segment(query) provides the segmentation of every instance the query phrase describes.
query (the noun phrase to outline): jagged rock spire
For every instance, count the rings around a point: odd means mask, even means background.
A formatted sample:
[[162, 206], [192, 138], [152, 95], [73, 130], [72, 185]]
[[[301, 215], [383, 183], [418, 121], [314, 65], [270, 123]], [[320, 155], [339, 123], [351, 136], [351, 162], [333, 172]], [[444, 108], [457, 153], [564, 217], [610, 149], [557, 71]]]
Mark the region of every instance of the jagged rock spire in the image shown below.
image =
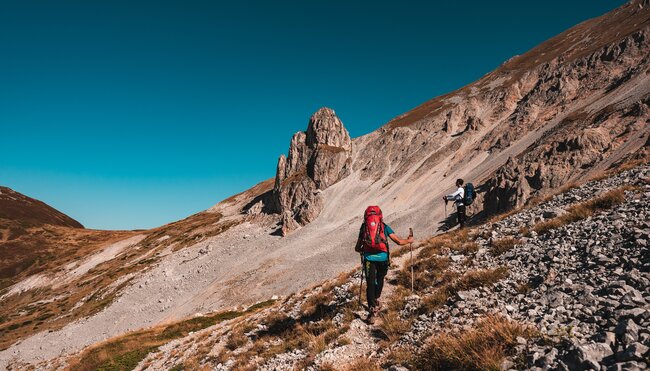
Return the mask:
[[323, 206], [323, 201], [318, 191], [327, 188], [349, 174], [351, 159], [351, 151], [352, 143], [348, 132], [341, 121], [332, 109], [323, 107], [311, 116], [306, 132], [297, 132], [292, 138], [287, 158], [281, 154], [278, 163], [274, 191], [275, 211], [282, 215], [282, 231], [284, 235], [314, 220], [319, 214]]

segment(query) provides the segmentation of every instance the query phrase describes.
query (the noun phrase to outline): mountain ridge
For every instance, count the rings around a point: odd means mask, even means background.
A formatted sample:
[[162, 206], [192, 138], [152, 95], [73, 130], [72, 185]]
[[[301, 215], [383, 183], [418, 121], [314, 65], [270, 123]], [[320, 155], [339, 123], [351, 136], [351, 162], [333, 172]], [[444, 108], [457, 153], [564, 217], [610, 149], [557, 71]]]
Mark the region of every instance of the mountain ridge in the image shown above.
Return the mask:
[[82, 224], [65, 214], [57, 210], [43, 202], [26, 196], [7, 187], [0, 186], [0, 219], [13, 220], [33, 224], [47, 224], [77, 228], [83, 228]]
[[[650, 86], [648, 52], [650, 48], [650, 12], [645, 1], [635, 1], [566, 31], [549, 44], [569, 54], [542, 57], [539, 48], [504, 63], [509, 68], [518, 67], [517, 73], [504, 77], [498, 69], [466, 87], [428, 101], [370, 133], [351, 140], [348, 171], [333, 165], [336, 180], [323, 189], [313, 186], [317, 168], [325, 174], [329, 168], [309, 165], [339, 163], [326, 153], [317, 161], [309, 161], [314, 153], [295, 151], [300, 182], [307, 200], [314, 196], [321, 201], [293, 203], [286, 211], [310, 215], [305, 224], [292, 226], [292, 231], [281, 238], [278, 233], [290, 220], [277, 212], [275, 180], [269, 179], [204, 211], [177, 222], [121, 238], [137, 242], [116, 247], [101, 245], [87, 256], [65, 263], [73, 266], [88, 261], [102, 261], [77, 280], [95, 285], [79, 302], [81, 307], [96, 308], [95, 298], [106, 296], [99, 312], [65, 323], [66, 313], [48, 309], [61, 324], [51, 332], [39, 332], [31, 322], [11, 331], [9, 327], [30, 321], [29, 316], [14, 316], [2, 326], [5, 344], [21, 340], [0, 353], [0, 365], [10, 359], [32, 362], [77, 351], [88, 345], [125, 332], [206, 312], [239, 306], [291, 294], [348, 270], [358, 259], [352, 249], [363, 209], [369, 204], [380, 204], [388, 221], [400, 235], [412, 226], [419, 235], [432, 235], [448, 227], [452, 220], [444, 217], [441, 196], [453, 189], [453, 181], [460, 176], [475, 183], [479, 193], [473, 214], [489, 214], [519, 207], [570, 182], [585, 180], [630, 159], [648, 160]], [[33, 287], [23, 295], [44, 295], [38, 299], [64, 301], [72, 294], [64, 289], [52, 289], [48, 281], [68, 277], [76, 268], [41, 271], [41, 286]], [[590, 51], [582, 56], [573, 48], [593, 27], [602, 34], [597, 41], [582, 48]], [[30, 305], [23, 296], [15, 295], [3, 298], [14, 303], [15, 313]], [[291, 145], [298, 150], [303, 144], [301, 133]], [[521, 67], [532, 60], [534, 68]], [[101, 280], [110, 272], [113, 280]], [[64, 309], [76, 313], [70, 304]]]

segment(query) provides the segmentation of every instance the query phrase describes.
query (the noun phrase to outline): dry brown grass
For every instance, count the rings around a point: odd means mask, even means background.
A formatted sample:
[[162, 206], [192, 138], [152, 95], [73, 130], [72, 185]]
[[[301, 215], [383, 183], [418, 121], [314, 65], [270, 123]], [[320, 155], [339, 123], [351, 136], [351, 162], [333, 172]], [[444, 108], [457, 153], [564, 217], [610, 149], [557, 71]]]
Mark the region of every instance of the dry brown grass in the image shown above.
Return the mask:
[[438, 289], [431, 294], [423, 298], [421, 305], [419, 309], [421, 313], [432, 313], [436, 309], [440, 307], [445, 304], [449, 297], [449, 293], [444, 289], [447, 287], [443, 287]]
[[453, 251], [466, 252], [470, 252], [474, 249], [473, 240], [475, 231], [465, 228], [463, 228], [435, 236], [428, 240], [424, 245], [418, 255], [419, 258], [431, 256], [439, 253], [447, 249]]
[[321, 321], [321, 323], [307, 325], [297, 324], [289, 327], [278, 336], [262, 335], [256, 340], [251, 348], [246, 352], [241, 353], [235, 357], [236, 364], [247, 364], [248, 360], [254, 355], [259, 357], [263, 360], [267, 360], [276, 355], [298, 349], [307, 350], [310, 361], [317, 354], [325, 350], [329, 344], [337, 338], [342, 330], [334, 328], [333, 324], [329, 321]]
[[536, 332], [528, 327], [499, 316], [490, 316], [476, 323], [475, 327], [466, 331], [451, 333], [436, 334], [430, 338], [427, 344], [418, 356], [415, 362], [417, 369], [424, 370], [501, 370], [501, 364], [506, 356], [512, 354], [514, 347], [517, 343], [517, 337], [529, 338], [536, 336]]
[[322, 318], [327, 310], [327, 305], [333, 298], [332, 294], [331, 289], [326, 290], [324, 288], [322, 291], [316, 294], [309, 296], [305, 302], [301, 307], [301, 315], [305, 317], [312, 317], [316, 316]]
[[393, 343], [410, 330], [413, 318], [401, 318], [398, 313], [403, 309], [406, 303], [406, 299], [410, 293], [410, 291], [403, 287], [397, 286], [389, 300], [385, 305], [385, 310], [380, 313], [380, 321], [378, 328], [386, 337], [389, 343]]
[[396, 274], [397, 282], [400, 286], [411, 289], [411, 267], [413, 270], [415, 279], [414, 286], [416, 291], [420, 291], [437, 284], [441, 279], [443, 274], [449, 265], [449, 259], [446, 257], [432, 257], [424, 259], [417, 259], [412, 264], [409, 262]]
[[613, 170], [614, 173], [620, 173], [648, 163], [648, 159], [646, 158], [641, 158], [639, 159], [635, 159], [629, 160], [619, 165], [614, 169]]
[[415, 355], [412, 350], [402, 346], [403, 347], [394, 348], [390, 349], [384, 359], [386, 359], [382, 365], [383, 368], [389, 368], [394, 365], [400, 365], [409, 369], [414, 369], [414, 363]]
[[[37, 288], [5, 298], [0, 308], [0, 349], [4, 349], [14, 342], [41, 331], [56, 330], [79, 318], [88, 316], [101, 310], [112, 301], [118, 291], [129, 283], [116, 287], [110, 285], [123, 276], [144, 268], [144, 265], [129, 265], [126, 260], [104, 262], [77, 280], [68, 283], [62, 282], [56, 288], [48, 287]], [[102, 231], [47, 225], [31, 225], [12, 220], [0, 219], [0, 237], [2, 237], [0, 253], [0, 291], [34, 274], [54, 275], [68, 264], [79, 261], [99, 251], [108, 245], [135, 235], [135, 232], [115, 231]]]
[[238, 326], [232, 330], [225, 345], [227, 349], [232, 350], [230, 351], [240, 348], [248, 342], [248, 337], [244, 333], [243, 326]]
[[411, 268], [413, 268], [415, 279], [415, 290], [420, 291], [430, 287], [439, 285], [444, 282], [444, 273], [449, 265], [449, 259], [438, 255], [450, 251], [460, 252], [464, 254], [470, 254], [477, 251], [479, 247], [473, 240], [475, 236], [471, 234], [475, 232], [467, 229], [460, 229], [433, 237], [427, 241], [416, 255], [412, 263], [409, 259], [402, 269], [397, 274], [397, 281], [400, 286], [411, 288]]
[[351, 344], [351, 340], [347, 337], [346, 336], [342, 336], [337, 340], [337, 344], [340, 346], [344, 346], [350, 344]]
[[573, 206], [567, 210], [567, 213], [546, 221], [536, 224], [532, 229], [539, 234], [543, 234], [560, 227], [589, 217], [598, 211], [612, 208], [614, 206], [621, 203], [625, 200], [625, 190], [634, 189], [630, 187], [621, 187], [604, 193], [590, 200]]
[[[0, 239], [2, 246], [0, 250], [0, 292], [5, 288], [34, 274], [39, 274], [56, 276], [61, 273], [61, 267], [76, 263], [101, 250], [108, 245], [139, 234], [148, 235], [133, 248], [126, 249], [114, 258], [99, 264], [80, 277], [64, 282], [54, 287], [42, 288], [6, 298], [0, 308], [0, 349], [37, 332], [57, 330], [78, 319], [90, 316], [106, 308], [129, 282], [116, 285], [117, 281], [127, 276], [134, 275], [157, 262], [156, 251], [174, 244], [176, 250], [203, 239], [221, 233], [240, 221], [224, 220], [219, 213], [202, 212], [180, 221], [147, 231], [105, 231], [40, 224], [19, 220], [0, 219]], [[159, 239], [167, 235], [166, 241]]]
[[472, 289], [491, 285], [508, 276], [508, 270], [504, 267], [500, 267], [495, 269], [482, 269], [470, 271], [459, 277], [458, 273], [452, 272], [447, 272], [443, 275], [445, 278], [445, 282], [429, 295], [425, 296], [420, 307], [420, 313], [430, 313], [441, 306], [445, 304], [448, 299], [460, 291], [464, 291]]
[[590, 179], [590, 181], [598, 181], [615, 175], [634, 168], [648, 163], [648, 158], [639, 158], [637, 159], [631, 159], [621, 163], [613, 165], [612, 167], [607, 170], [594, 174]]
[[412, 324], [413, 318], [407, 318], [405, 319], [400, 317], [398, 312], [392, 311], [388, 311], [385, 313], [380, 314], [381, 322], [378, 326], [386, 337], [389, 343], [393, 343], [397, 341], [410, 330]]
[[[301, 318], [294, 319], [279, 311], [270, 312], [263, 320], [266, 330], [261, 331], [257, 334], [257, 338], [249, 348], [237, 354], [231, 355], [235, 364], [235, 368], [256, 366], [249, 363], [253, 356], [257, 357], [257, 363], [267, 360], [276, 355], [298, 349], [307, 350], [307, 357], [297, 366], [306, 367], [312, 364], [315, 356], [323, 351], [350, 328], [347, 326], [335, 327], [330, 317], [334, 312], [329, 309], [321, 311], [321, 307], [331, 300], [331, 291], [337, 282], [344, 282], [342, 278], [350, 276], [346, 273], [333, 282], [323, 287], [320, 292], [309, 297], [301, 308]], [[347, 308], [340, 308], [345, 312]]]
[[390, 255], [391, 258], [394, 258], [402, 256], [410, 252], [412, 247], [408, 243], [407, 245], [401, 246], [397, 248], [391, 248]]
[[494, 269], [482, 269], [470, 271], [464, 274], [453, 286], [456, 291], [462, 291], [490, 285], [495, 283], [502, 279], [507, 277], [509, 271], [504, 267], [499, 267]]
[[360, 358], [343, 368], [344, 371], [380, 371], [381, 367], [375, 362], [367, 358]]
[[522, 241], [512, 238], [504, 238], [502, 239], [492, 240], [491, 245], [491, 249], [492, 255], [497, 256], [502, 254], [510, 250]]

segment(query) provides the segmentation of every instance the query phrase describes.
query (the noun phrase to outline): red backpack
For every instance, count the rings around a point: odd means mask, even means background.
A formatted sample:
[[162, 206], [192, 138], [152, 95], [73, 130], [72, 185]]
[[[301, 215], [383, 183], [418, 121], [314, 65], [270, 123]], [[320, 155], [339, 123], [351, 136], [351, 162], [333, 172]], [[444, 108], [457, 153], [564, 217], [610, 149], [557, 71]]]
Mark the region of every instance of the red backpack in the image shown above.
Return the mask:
[[388, 252], [388, 244], [385, 233], [382, 212], [378, 206], [368, 206], [364, 214], [363, 237], [363, 251], [369, 253]]

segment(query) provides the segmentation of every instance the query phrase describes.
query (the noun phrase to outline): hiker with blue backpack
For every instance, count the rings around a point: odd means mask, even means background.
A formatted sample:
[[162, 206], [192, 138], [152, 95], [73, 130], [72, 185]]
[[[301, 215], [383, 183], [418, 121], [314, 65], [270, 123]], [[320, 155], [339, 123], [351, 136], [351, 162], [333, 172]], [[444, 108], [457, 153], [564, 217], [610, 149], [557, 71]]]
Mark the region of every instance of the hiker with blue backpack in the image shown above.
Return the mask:
[[459, 188], [453, 193], [442, 197], [446, 205], [448, 201], [454, 201], [457, 211], [457, 217], [459, 228], [463, 228], [465, 226], [466, 218], [466, 206], [471, 205], [475, 197], [474, 187], [472, 183], [469, 183], [463, 188], [464, 180], [460, 178], [456, 180], [456, 186]]
[[374, 319], [380, 308], [379, 298], [383, 288], [384, 278], [387, 273], [389, 265], [389, 258], [390, 252], [387, 238], [389, 238], [399, 245], [406, 245], [413, 242], [412, 232], [407, 239], [402, 239], [396, 235], [392, 228], [384, 223], [381, 209], [377, 206], [368, 206], [364, 214], [364, 221], [360, 229], [359, 236], [354, 250], [361, 254], [362, 268], [362, 281], [365, 274], [367, 284], [366, 293], [368, 304], [368, 316], [367, 320], [370, 324], [374, 323]]

